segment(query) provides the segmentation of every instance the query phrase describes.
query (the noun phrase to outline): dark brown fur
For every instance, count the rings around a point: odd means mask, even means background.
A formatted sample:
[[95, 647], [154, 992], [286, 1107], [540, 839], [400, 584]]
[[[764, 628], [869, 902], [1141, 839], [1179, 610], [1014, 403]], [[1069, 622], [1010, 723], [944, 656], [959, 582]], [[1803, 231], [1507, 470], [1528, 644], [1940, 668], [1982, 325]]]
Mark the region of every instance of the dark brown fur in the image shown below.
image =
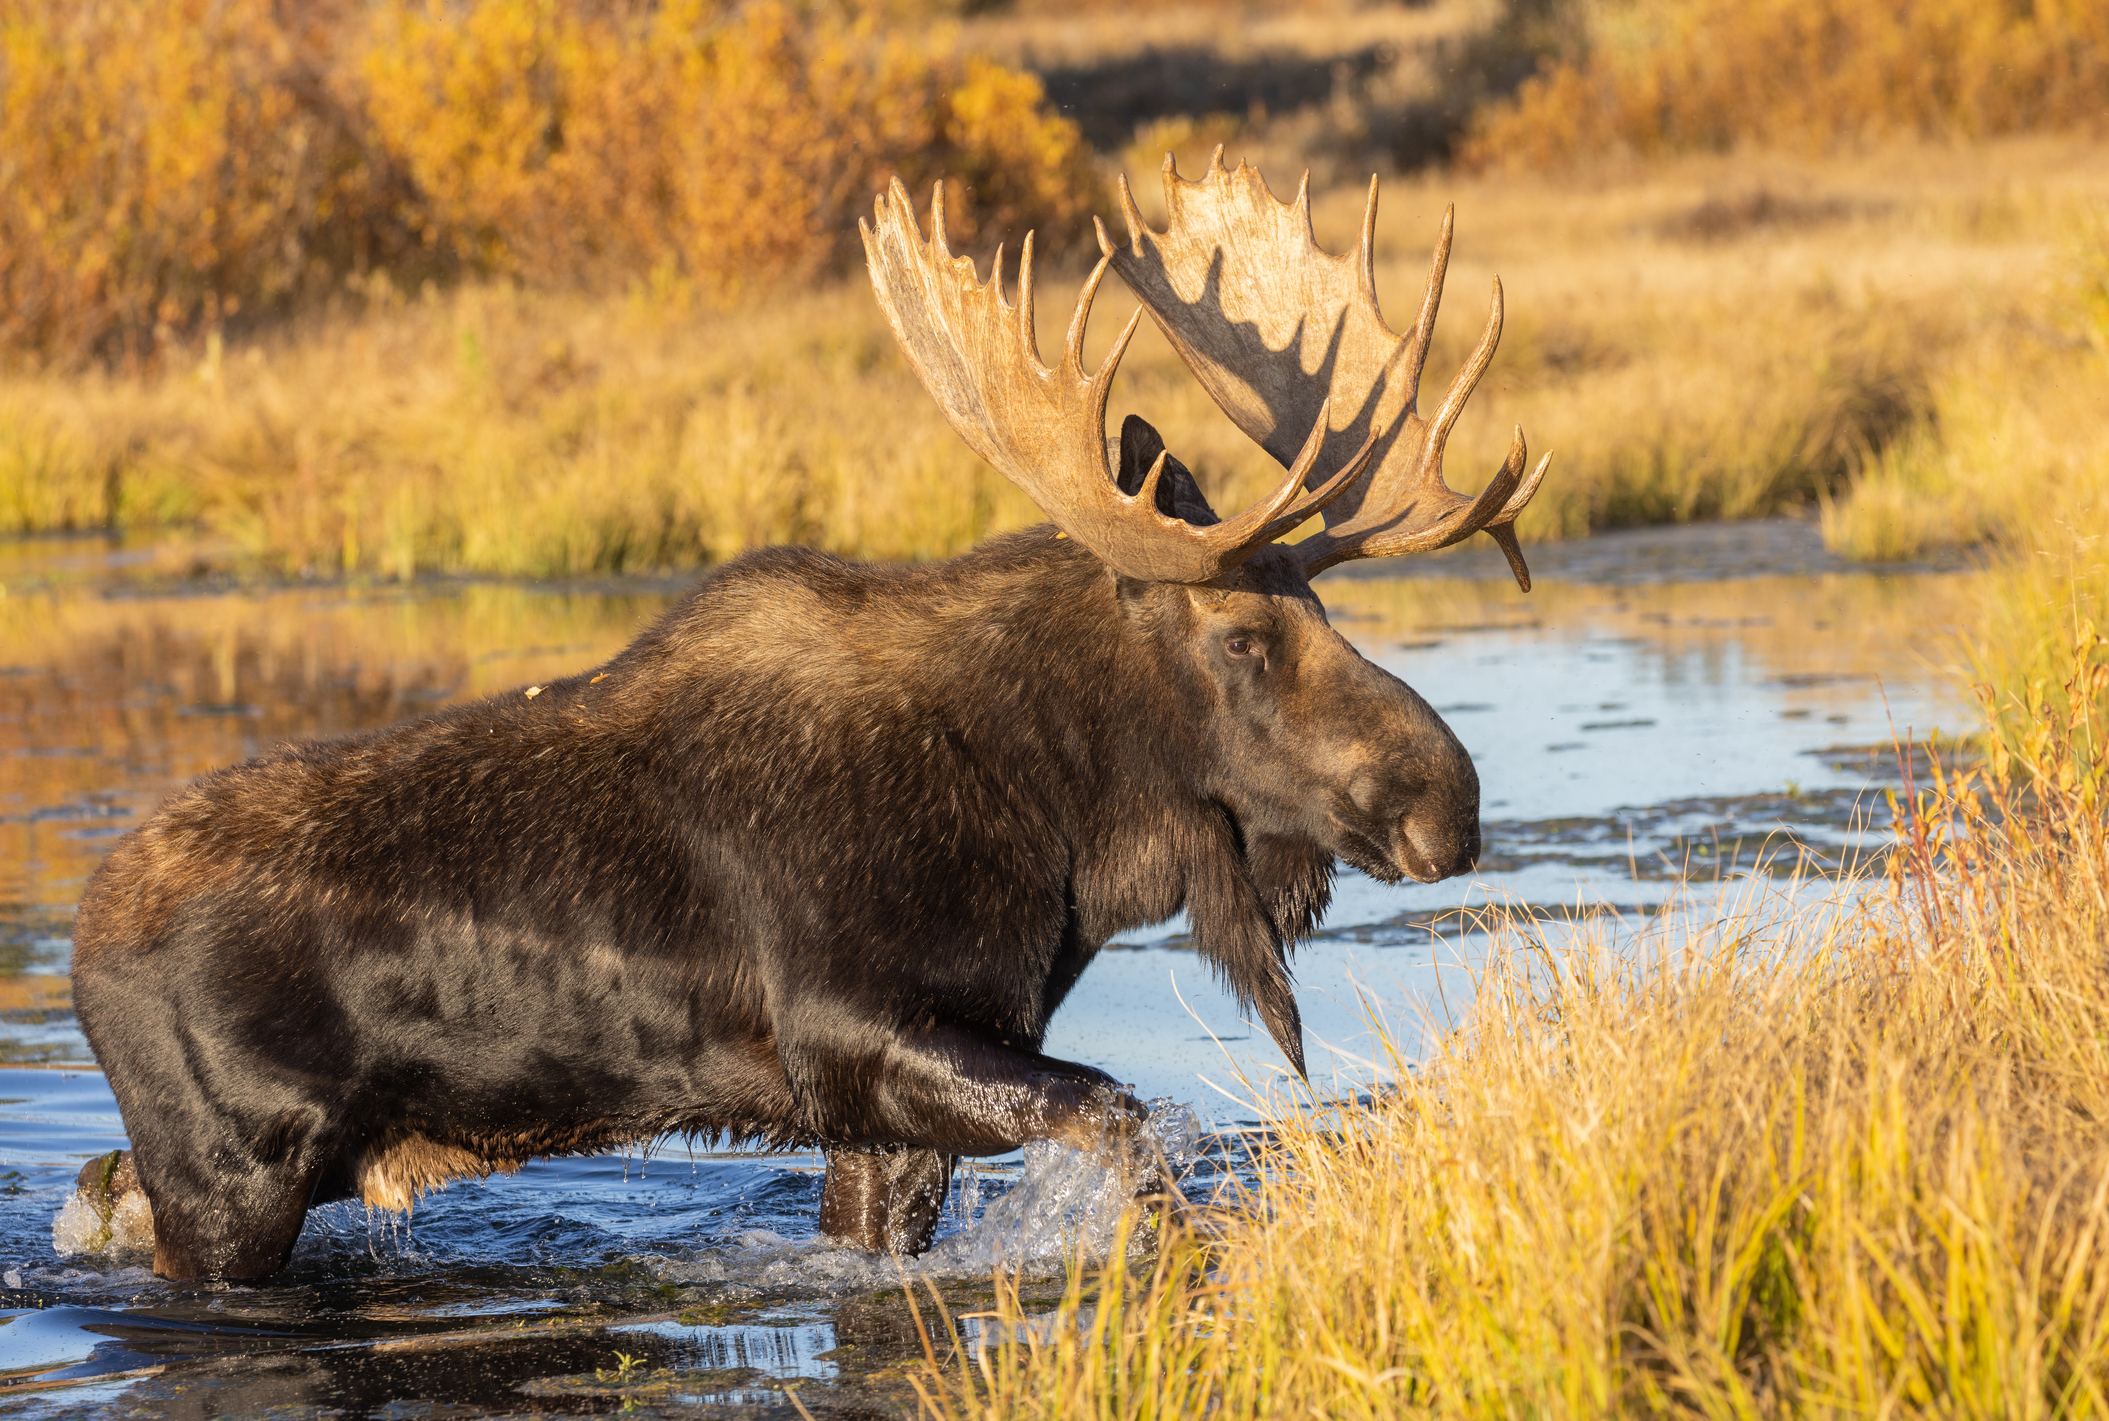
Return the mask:
[[[1468, 758], [1424, 702], [1339, 640], [1291, 556], [1270, 550], [1218, 588], [1129, 583], [1043, 527], [929, 568], [865, 568], [801, 549], [766, 549], [720, 568], [605, 667], [370, 734], [287, 748], [196, 781], [117, 847], [87, 888], [76, 925], [75, 989], [80, 1019], [125, 1113], [167, 1276], [263, 1277], [282, 1267], [310, 1203], [357, 1194], [392, 1206], [421, 1187], [542, 1155], [600, 1150], [667, 1131], [786, 1145], [900, 1149], [950, 1155], [1000, 1152], [1036, 1136], [1088, 1144], [1135, 1108], [1101, 1072], [1039, 1054], [1048, 1019], [1106, 939], [1186, 908], [1200, 949], [1301, 1067], [1301, 1041], [1285, 953], [1323, 914], [1336, 854], [1383, 878], [1460, 872], [1478, 853], [1477, 783]], [[902, 1200], [902, 1221], [836, 1230], [872, 1247], [926, 1240], [920, 1208]], [[1166, 493], [1199, 503], [1183, 474]]]

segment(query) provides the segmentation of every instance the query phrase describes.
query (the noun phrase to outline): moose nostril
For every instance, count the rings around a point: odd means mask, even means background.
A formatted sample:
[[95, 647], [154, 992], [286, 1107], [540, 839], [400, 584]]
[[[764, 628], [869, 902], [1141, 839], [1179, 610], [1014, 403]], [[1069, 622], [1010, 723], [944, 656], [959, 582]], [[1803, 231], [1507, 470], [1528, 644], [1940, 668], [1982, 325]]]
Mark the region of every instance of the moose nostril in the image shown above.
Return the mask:
[[1410, 819], [1399, 825], [1394, 838], [1394, 855], [1398, 866], [1410, 876], [1422, 882], [1432, 882], [1470, 872], [1477, 863], [1482, 847], [1481, 831], [1476, 821], [1469, 826], [1416, 824]]
[[1396, 850], [1399, 866], [1412, 878], [1420, 882], [1434, 882], [1448, 875], [1438, 870], [1426, 855], [1422, 853], [1410, 834], [1401, 834], [1398, 840]]

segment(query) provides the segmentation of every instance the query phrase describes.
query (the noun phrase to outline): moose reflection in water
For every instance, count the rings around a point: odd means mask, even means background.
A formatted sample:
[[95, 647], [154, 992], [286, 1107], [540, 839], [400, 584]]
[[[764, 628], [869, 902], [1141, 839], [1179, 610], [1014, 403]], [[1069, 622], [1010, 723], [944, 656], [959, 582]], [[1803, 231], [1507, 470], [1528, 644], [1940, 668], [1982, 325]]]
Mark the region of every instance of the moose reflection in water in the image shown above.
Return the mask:
[[[198, 780], [114, 849], [87, 888], [75, 926], [75, 1007], [125, 1115], [164, 1277], [261, 1278], [282, 1269], [311, 1204], [350, 1196], [393, 1210], [445, 1181], [674, 1132], [826, 1149], [821, 1232], [867, 1249], [914, 1253], [929, 1244], [955, 1159], [1048, 1138], [1148, 1167], [1130, 1147], [1142, 1109], [1109, 1075], [1040, 1053], [1048, 1018], [1110, 936], [1185, 908], [1197, 946], [1301, 1068], [1301, 1031], [1285, 957], [1325, 911], [1337, 859], [1387, 883], [1468, 870], [1480, 851], [1478, 776], [1437, 713], [1331, 629], [1308, 578], [1337, 562], [1438, 548], [1488, 530], [1529, 587], [1510, 525], [1535, 490], [1519, 429], [1504, 467], [1473, 500], [1444, 486], [1443, 443], [1496, 348], [1502, 302], [1431, 420], [1414, 408], [1450, 244], [1447, 216], [1417, 321], [1400, 337], [1378, 315], [1371, 271], [1375, 183], [1358, 253], [1334, 258], [1312, 241], [1306, 195], [1279, 204], [1254, 171], [1218, 158], [1198, 183], [1165, 169], [1170, 231], [1146, 230], [1128, 199], [1128, 244], [1104, 246], [1054, 370], [1033, 349], [1029, 237], [1015, 306], [946, 247], [940, 186], [927, 239], [897, 182], [864, 233], [874, 287], [910, 360], [959, 433], [1054, 519], [930, 568], [865, 568], [802, 549], [764, 549], [716, 570], [623, 652], [597, 669], [366, 735], [291, 747]], [[1113, 452], [1103, 433], [1108, 389], [1135, 320], [1094, 375], [1079, 360], [1093, 291], [1110, 266], [1128, 282], [1226, 413], [1289, 469], [1268, 500], [1224, 522], [1146, 422], [1130, 417]], [[1321, 512], [1326, 531], [1293, 547], [1273, 541]]]

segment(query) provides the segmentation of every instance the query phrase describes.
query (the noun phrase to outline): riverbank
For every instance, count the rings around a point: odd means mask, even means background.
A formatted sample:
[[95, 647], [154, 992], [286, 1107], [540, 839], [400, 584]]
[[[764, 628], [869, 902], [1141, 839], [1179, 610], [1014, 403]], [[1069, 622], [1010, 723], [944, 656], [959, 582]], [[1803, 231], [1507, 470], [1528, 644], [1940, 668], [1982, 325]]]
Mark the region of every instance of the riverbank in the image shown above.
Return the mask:
[[[908, 371], [860, 277], [724, 312], [666, 303], [643, 292], [601, 299], [493, 285], [405, 294], [376, 283], [360, 301], [244, 341], [215, 342], [151, 375], [19, 376], [0, 380], [0, 532], [111, 527], [167, 533], [178, 568], [290, 575], [408, 577], [431, 571], [548, 578], [692, 568], [760, 543], [800, 540], [858, 558], [941, 558], [1038, 513], [961, 445]], [[1395, 321], [1416, 305], [1443, 206], [1457, 203], [1458, 240], [1428, 380], [1438, 390], [1476, 336], [1490, 278], [1503, 277], [1510, 315], [1500, 354], [1450, 442], [1451, 484], [1475, 489], [1498, 464], [1513, 424], [1555, 455], [1552, 474], [1519, 527], [1528, 541], [1651, 523], [1758, 517], [1841, 497], [1872, 458], [1940, 434], [1927, 420], [1962, 365], [2050, 359], [2072, 339], [2041, 315], [2081, 213], [2109, 190], [2081, 140], [2044, 138], [1962, 147], [1908, 146], [1833, 158], [1703, 157], [1571, 171], [1559, 177], [1424, 175], [1387, 182], [1378, 226], [1379, 293]], [[1271, 467], [1221, 417], [1147, 324], [1115, 384], [1111, 423], [1131, 409], [1157, 422], [1221, 506], [1256, 498]], [[1352, 242], [1362, 191], [1348, 185], [1317, 201], [1320, 241], [1338, 250]], [[1076, 286], [1043, 277], [1041, 345], [1056, 349]], [[1109, 286], [1092, 329], [1096, 359], [1133, 303]], [[1838, 526], [1834, 545], [1893, 557], [1912, 549]], [[1140, 199], [1155, 208], [1153, 175], [1133, 172]], [[1207, 161], [1198, 145], [1179, 155], [1189, 173]]]
[[[2071, 725], [2044, 726], [2034, 764], [1995, 753], [1981, 769], [1907, 789], [1898, 853], [1855, 913], [1774, 902], [1616, 947], [1596, 932], [1508, 926], [1476, 976], [1473, 1001], [1392, 1058], [1397, 1089], [1316, 1106], [1273, 1093], [1258, 1187], [1224, 1197], [1141, 1275], [1092, 1275], [1009, 1346], [933, 1354], [922, 1381], [928, 1411], [946, 1417], [1352, 1416], [1897, 1414], [2099, 1416], [2109, 1409], [2109, 1074], [2109, 978], [2100, 961], [2109, 852], [2092, 749], [2106, 729], [2083, 702]], [[2067, 675], [2080, 683], [2107, 675], [2090, 632], [2068, 651]]]

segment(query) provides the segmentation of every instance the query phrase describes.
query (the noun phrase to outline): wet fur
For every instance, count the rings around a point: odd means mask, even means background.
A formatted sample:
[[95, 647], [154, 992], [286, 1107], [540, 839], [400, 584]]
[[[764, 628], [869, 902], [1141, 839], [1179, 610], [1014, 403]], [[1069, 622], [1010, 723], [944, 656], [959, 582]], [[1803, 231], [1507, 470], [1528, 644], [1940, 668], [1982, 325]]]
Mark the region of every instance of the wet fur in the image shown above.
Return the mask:
[[[1215, 694], [1166, 645], [1179, 634], [1166, 589], [1121, 584], [1099, 561], [1040, 527], [927, 569], [874, 569], [800, 549], [766, 549], [721, 567], [604, 668], [364, 735], [291, 747], [195, 781], [113, 851], [90, 883], [75, 926], [78, 1016], [121, 1104], [156, 1220], [158, 1272], [255, 1277], [281, 1268], [309, 1204], [347, 1196], [399, 1208], [423, 1188], [545, 1155], [599, 1151], [668, 1131], [765, 1144], [910, 1145], [947, 1154], [992, 1152], [1056, 1127], [1111, 1085], [1099, 1072], [1036, 1056], [1049, 1018], [1106, 939], [1187, 908], [1199, 947], [1301, 1066], [1300, 1033], [1284, 955], [1325, 909], [1334, 859], [1315, 842], [1253, 840], [1208, 789], [1210, 747], [1195, 720]], [[967, 1121], [950, 1100], [961, 1079], [1003, 1081], [1007, 1114]]]

